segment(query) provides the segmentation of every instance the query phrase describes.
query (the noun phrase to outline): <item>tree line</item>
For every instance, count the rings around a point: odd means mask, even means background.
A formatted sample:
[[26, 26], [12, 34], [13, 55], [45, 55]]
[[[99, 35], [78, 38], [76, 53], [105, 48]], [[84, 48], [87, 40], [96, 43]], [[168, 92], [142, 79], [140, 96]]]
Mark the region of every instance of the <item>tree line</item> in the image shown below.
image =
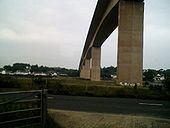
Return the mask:
[[166, 88], [169, 90], [170, 90], [170, 69], [165, 70], [161, 69], [157, 70], [151, 69], [149, 69], [143, 72], [143, 79], [147, 85], [149, 82], [155, 82], [155, 78], [158, 77], [156, 76], [163, 77], [163, 79], [158, 81], [161, 82], [164, 86]]
[[[15, 63], [11, 66], [12, 65], [6, 65], [2, 68], [7, 72], [11, 72], [13, 73], [18, 71], [22, 72], [39, 73], [44, 73], [49, 74], [56, 73], [66, 75], [72, 77], [78, 77], [79, 75], [79, 71], [76, 69], [70, 69], [58, 67], [51, 67], [43, 66], [33, 65], [22, 63]], [[112, 77], [112, 75], [116, 75], [116, 68], [112, 66], [108, 67], [101, 68], [101, 77], [104, 79], [111, 79]]]
[[[50, 67], [44, 66], [32, 65], [24, 63], [15, 63], [11, 66], [12, 65], [6, 65], [0, 70], [5, 70], [7, 72], [15, 72], [19, 71], [22, 72], [39, 73], [45, 73], [49, 75], [53, 73], [55, 73], [72, 77], [78, 77], [79, 75], [79, 70], [75, 69], [70, 69], [58, 67]], [[152, 69], [148, 69], [143, 71], [143, 79], [146, 83], [149, 82], [153, 82], [156, 80], [154, 79], [158, 74], [160, 77], [164, 77], [164, 80], [160, 81], [168, 88], [170, 88], [170, 69], [165, 70], [161, 69], [157, 70]], [[101, 78], [107, 80], [112, 79], [113, 76], [116, 76], [117, 68], [112, 66], [107, 67], [101, 68]]]
[[79, 76], [79, 71], [75, 69], [69, 69], [58, 67], [51, 67], [43, 66], [33, 65], [22, 63], [16, 63], [11, 66], [12, 65], [6, 65], [2, 68], [7, 72], [11, 72], [13, 73], [18, 71], [21, 72], [39, 73], [44, 73], [49, 75], [55, 73], [60, 74], [64, 74], [68, 76], [75, 77]]

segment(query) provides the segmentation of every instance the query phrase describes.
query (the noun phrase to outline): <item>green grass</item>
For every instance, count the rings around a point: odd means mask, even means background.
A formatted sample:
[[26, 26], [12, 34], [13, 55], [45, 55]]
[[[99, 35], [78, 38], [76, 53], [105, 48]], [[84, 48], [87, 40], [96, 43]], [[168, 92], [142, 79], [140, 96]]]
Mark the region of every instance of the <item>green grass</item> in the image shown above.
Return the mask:
[[7, 91], [9, 88], [9, 91], [14, 90], [31, 90], [36, 89], [47, 88], [49, 93], [53, 94], [62, 95], [69, 95], [90, 96], [111, 97], [120, 97], [133, 98], [150, 99], [169, 100], [170, 96], [170, 91], [166, 90], [165, 88], [159, 89], [151, 89], [144, 87], [141, 86], [136, 89], [133, 87], [123, 86], [117, 85], [115, 81], [104, 81], [104, 80], [96, 82], [87, 80], [83, 80], [78, 78], [62, 77], [53, 77], [55, 78], [49, 77], [45, 77], [41, 78], [35, 77], [28, 77], [8, 76], [0, 76], [0, 91]]

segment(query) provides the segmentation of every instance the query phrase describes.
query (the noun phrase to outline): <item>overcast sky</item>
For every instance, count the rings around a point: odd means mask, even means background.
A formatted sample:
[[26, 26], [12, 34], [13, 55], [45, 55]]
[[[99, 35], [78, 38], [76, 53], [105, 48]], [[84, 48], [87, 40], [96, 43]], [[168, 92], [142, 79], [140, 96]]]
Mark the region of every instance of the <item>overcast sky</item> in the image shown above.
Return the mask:
[[[81, 55], [90, 24], [95, 8], [97, 0], [0, 0], [0, 67], [3, 67], [5, 65], [11, 65], [16, 62], [25, 63], [35, 64], [55, 67], [78, 68]], [[144, 35], [144, 68], [165, 69], [170, 68], [170, 0], [145, 0]], [[105, 66], [117, 66], [117, 28], [105, 42], [102, 47], [102, 59], [101, 63], [102, 67]]]

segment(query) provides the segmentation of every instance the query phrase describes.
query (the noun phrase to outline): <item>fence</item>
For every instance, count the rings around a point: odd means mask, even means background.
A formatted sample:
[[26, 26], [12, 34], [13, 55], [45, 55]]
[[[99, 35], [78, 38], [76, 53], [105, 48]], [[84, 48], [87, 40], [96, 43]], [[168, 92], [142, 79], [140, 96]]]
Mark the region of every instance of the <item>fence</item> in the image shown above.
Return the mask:
[[45, 128], [46, 126], [47, 108], [47, 90], [33, 90], [31, 91], [24, 91], [10, 92], [6, 92], [0, 93], [0, 128], [20, 128], [24, 127], [37, 128]]

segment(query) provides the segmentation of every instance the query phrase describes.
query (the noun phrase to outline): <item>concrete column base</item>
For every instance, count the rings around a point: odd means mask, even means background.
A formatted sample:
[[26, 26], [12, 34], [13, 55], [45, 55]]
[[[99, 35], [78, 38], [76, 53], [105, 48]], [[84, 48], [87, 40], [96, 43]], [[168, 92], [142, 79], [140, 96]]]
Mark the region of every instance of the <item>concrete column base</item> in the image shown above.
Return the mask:
[[84, 76], [85, 73], [84, 66], [82, 66], [82, 68], [80, 70], [80, 78], [83, 78], [84, 79], [85, 74]]
[[90, 60], [88, 59], [85, 60], [84, 73], [84, 78], [86, 79], [90, 79]]
[[91, 56], [92, 57], [91, 60], [92, 58], [91, 62], [92, 60], [91, 65], [91, 70], [90, 79], [93, 81], [100, 81], [100, 73], [101, 75], [100, 70], [101, 66], [100, 68], [101, 54], [101, 48], [99, 47], [92, 47]]
[[83, 65], [81, 70], [80, 71], [80, 78], [86, 79], [90, 79], [90, 60], [88, 59], [85, 60], [85, 65]]

